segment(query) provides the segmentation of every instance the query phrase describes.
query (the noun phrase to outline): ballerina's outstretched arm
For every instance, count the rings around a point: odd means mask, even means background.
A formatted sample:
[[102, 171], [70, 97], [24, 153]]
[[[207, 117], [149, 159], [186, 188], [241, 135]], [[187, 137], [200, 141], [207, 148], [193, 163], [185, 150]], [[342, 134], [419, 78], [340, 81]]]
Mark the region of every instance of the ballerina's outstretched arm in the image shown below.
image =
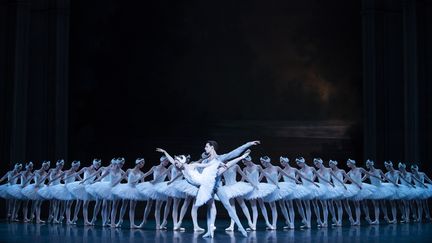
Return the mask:
[[[223, 162], [224, 162], [233, 158], [240, 156], [242, 152], [249, 148], [249, 147], [260, 144], [260, 141], [256, 140], [258, 141], [254, 141], [248, 142], [245, 144], [237, 148], [230, 152], [225, 154], [219, 155], [219, 160]], [[207, 163], [209, 159], [205, 159], [204, 158], [203, 163]]]
[[17, 178], [22, 175], [25, 171], [22, 171], [13, 176], [12, 177], [10, 180], [15, 180], [13, 179]]
[[237, 164], [236, 166], [235, 164], [236, 170], [241, 176], [241, 181], [243, 180], [247, 180], [249, 184], [251, 184], [255, 189], [259, 189], [257, 188], [259, 187], [250, 180], [249, 179], [240, 168]]
[[427, 182], [432, 184], [432, 180], [425, 174], [427, 173], [421, 172], [423, 174], [424, 178]]
[[[227, 162], [220, 167], [219, 167], [218, 171], [218, 175], [220, 175], [230, 168], [235, 165], [240, 161], [244, 159], [249, 155], [251, 151], [249, 150], [247, 150], [247, 151], [243, 153], [244, 154], [234, 159]], [[206, 163], [205, 165], [207, 165]]]
[[317, 187], [320, 187], [317, 183], [303, 175], [298, 169], [293, 168], [296, 174], [302, 178], [303, 181], [303, 179], [313, 184]]
[[8, 178], [10, 172], [7, 172], [2, 178], [1, 176], [0, 183], [4, 181], [7, 177]]
[[344, 189], [347, 190], [347, 188], [343, 182], [343, 181], [338, 178], [337, 177], [331, 169], [329, 169], [329, 170], [331, 177], [343, 185]]
[[301, 184], [301, 182], [295, 177], [293, 177], [288, 174], [278, 166], [276, 166], [277, 169], [279, 173], [279, 175], [284, 175], [284, 176], [293, 180], [297, 182], [295, 183]]
[[406, 179], [400, 171], [399, 174], [400, 178], [408, 184], [413, 188], [416, 188], [416, 186]]
[[347, 183], [345, 182], [349, 181], [354, 184], [358, 186], [361, 190], [362, 188], [362, 186], [351, 178], [348, 173], [345, 172], [345, 170], [339, 169], [340, 170], [341, 170], [344, 177], [344, 181], [342, 182]]
[[61, 171], [59, 175], [53, 178], [51, 181], [54, 181], [64, 176], [66, 172], [67, 171]]
[[30, 177], [24, 180], [21, 186], [23, 189], [26, 185], [27, 186], [28, 183], [33, 179], [35, 174], [30, 172]]
[[335, 185], [330, 181], [321, 176], [315, 169], [316, 168], [311, 167], [310, 168], [316, 177], [320, 178], [320, 179], [329, 184], [333, 187], [335, 187]]
[[[49, 177], [53, 170], [54, 169], [50, 169], [46, 174], [36, 185], [36, 187], [40, 185], [40, 184], [45, 182], [45, 180]], [[48, 182], [49, 185], [50, 181], [50, 179]]]
[[113, 187], [120, 183], [122, 180], [127, 178], [129, 173], [130, 173], [130, 170], [132, 169], [128, 169], [124, 174], [122, 174], [120, 178], [112, 184], [112, 188]]
[[183, 175], [184, 174], [180, 173], [178, 174], [172, 179], [168, 182], [167, 181], [167, 185], [169, 185], [175, 181], [183, 176]]
[[413, 179], [414, 180], [418, 182], [425, 188], [427, 188], [427, 186], [420, 180], [413, 175], [412, 177]]
[[399, 185], [394, 181], [390, 179], [380, 170], [381, 173], [383, 178], [389, 182], [390, 182], [397, 187], [399, 187]]
[[259, 181], [265, 176], [267, 180], [271, 182], [273, 184], [279, 189], [280, 189], [280, 188], [277, 182], [272, 179], [268, 173], [264, 171], [264, 170], [261, 166], [257, 165], [258, 168], [261, 173], [259, 180]]

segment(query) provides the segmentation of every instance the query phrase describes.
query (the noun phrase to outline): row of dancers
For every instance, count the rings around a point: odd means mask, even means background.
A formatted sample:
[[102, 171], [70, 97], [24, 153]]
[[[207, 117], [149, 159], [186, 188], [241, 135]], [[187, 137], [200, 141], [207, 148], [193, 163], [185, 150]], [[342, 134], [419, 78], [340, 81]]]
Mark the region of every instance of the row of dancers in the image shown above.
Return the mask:
[[[400, 221], [406, 223], [412, 221], [421, 222], [424, 214], [427, 220], [431, 221], [427, 199], [432, 196], [432, 182], [425, 173], [420, 172], [417, 165], [411, 165], [409, 173], [404, 163], [399, 163], [396, 170], [392, 162], [384, 162], [386, 173], [375, 167], [374, 161], [366, 160], [366, 169], [356, 165], [356, 161], [349, 159], [345, 162], [350, 171], [339, 169], [337, 160], [329, 160], [326, 167], [321, 157], [313, 159], [313, 166], [308, 165], [303, 157], [295, 158], [296, 168], [292, 167], [288, 158], [281, 156], [279, 160], [280, 165], [274, 165], [268, 155], [259, 158], [260, 164], [253, 163], [249, 148], [261, 142], [257, 141], [249, 142], [226, 154], [217, 155], [218, 144], [214, 141], [206, 141], [205, 150], [198, 161], [192, 161], [190, 156], [181, 155], [172, 157], [168, 152], [162, 149], [157, 149], [162, 155], [159, 163], [146, 172], [141, 171], [146, 162], [143, 158], [138, 158], [132, 168], [124, 170], [125, 158], [114, 158], [109, 165], [103, 166], [100, 159], [94, 159], [91, 165], [80, 169], [80, 161], [73, 161], [69, 170], [63, 170], [65, 160], [58, 160], [52, 169], [49, 161], [44, 161], [39, 169], [33, 171], [33, 162], [27, 163], [23, 169], [21, 164], [17, 164], [0, 179], [8, 182], [0, 186], [0, 196], [7, 201], [7, 218], [12, 221], [18, 221], [18, 213], [22, 207], [23, 222], [46, 223], [40, 219], [42, 202], [49, 201], [48, 222], [60, 223], [65, 219], [67, 224], [76, 224], [81, 206], [85, 225], [94, 225], [100, 212], [103, 226], [121, 227], [128, 207], [129, 211], [130, 228], [140, 228], [144, 226], [154, 203], [156, 229], [162, 230], [167, 228], [169, 214], [172, 214], [173, 230], [183, 231], [182, 222], [190, 205], [194, 231], [204, 231], [198, 224], [198, 208], [207, 204], [207, 232], [204, 236], [212, 237], [214, 233], [214, 223], [216, 216], [215, 202], [219, 201], [228, 212], [231, 222], [226, 231], [233, 231], [236, 223], [240, 232], [245, 236], [247, 230], [256, 230], [259, 210], [264, 218], [268, 230], [277, 230], [278, 206], [283, 215], [285, 229], [295, 229], [295, 204], [302, 221], [301, 228], [311, 228], [312, 208], [314, 212], [318, 227], [328, 227], [330, 215], [332, 226], [342, 226], [344, 209], [352, 226], [360, 225], [361, 210], [369, 224], [380, 224], [380, 212], [387, 223], [397, 223], [399, 210], [401, 214]], [[139, 224], [135, 224], [135, 209], [138, 202], [145, 202], [143, 221]], [[236, 202], [247, 220], [248, 228], [244, 229], [235, 210]], [[94, 201], [92, 219], [89, 220], [89, 203]], [[369, 202], [371, 202], [374, 210], [374, 220], [370, 217]], [[388, 204], [391, 209], [391, 219], [387, 211]], [[271, 211], [271, 221], [267, 209], [267, 204]], [[27, 213], [31, 201], [30, 218]], [[354, 206], [354, 217], [350, 207]], [[237, 164], [243, 162], [243, 169]], [[146, 179], [152, 175], [151, 181]]]

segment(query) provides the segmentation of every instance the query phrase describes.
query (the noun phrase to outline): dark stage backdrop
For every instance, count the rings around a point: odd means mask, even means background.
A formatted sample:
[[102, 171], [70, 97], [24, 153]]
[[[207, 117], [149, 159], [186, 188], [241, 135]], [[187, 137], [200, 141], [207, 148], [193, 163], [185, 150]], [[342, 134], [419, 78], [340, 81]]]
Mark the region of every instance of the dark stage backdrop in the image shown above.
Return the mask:
[[253, 157], [269, 154], [277, 164], [279, 155], [332, 158], [343, 160], [349, 157], [360, 159], [362, 151], [361, 116], [361, 30], [360, 1], [341, 1], [321, 2], [314, 1], [211, 1], [175, 2], [157, 1], [128, 3], [105, 1], [73, 1], [71, 6], [70, 57], [70, 143], [69, 158], [88, 162], [92, 157], [101, 157], [106, 161], [114, 156], [125, 156], [129, 167], [137, 156], [144, 156], [150, 164], [155, 164], [159, 155], [153, 151], [158, 145], [174, 153], [190, 153], [195, 159], [200, 154], [207, 138], [217, 140], [223, 153], [249, 140], [258, 139], [264, 144], [253, 151]]

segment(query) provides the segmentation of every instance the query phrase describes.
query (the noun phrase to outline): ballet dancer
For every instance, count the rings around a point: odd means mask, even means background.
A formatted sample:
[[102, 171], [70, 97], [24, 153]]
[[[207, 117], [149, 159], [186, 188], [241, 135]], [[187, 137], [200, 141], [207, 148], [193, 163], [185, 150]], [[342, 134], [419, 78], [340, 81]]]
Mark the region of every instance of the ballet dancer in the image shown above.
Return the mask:
[[[417, 218], [416, 222], [422, 222], [422, 217], [424, 211], [426, 218], [426, 220], [431, 221], [430, 213], [428, 203], [427, 199], [428, 200], [432, 195], [432, 182], [430, 178], [423, 172], [420, 172], [419, 169], [418, 165], [413, 164], [415, 165], [411, 165], [412, 178], [413, 178], [416, 185], [417, 186], [423, 186], [423, 191], [420, 197], [416, 200], [417, 206]], [[426, 185], [425, 181], [429, 182]]]
[[[54, 180], [58, 179], [62, 179], [64, 183], [57, 184], [51, 188], [51, 192], [54, 198], [60, 201], [62, 205], [61, 210], [60, 217], [61, 219], [65, 213], [66, 216], [66, 224], [73, 224], [71, 217], [71, 209], [73, 202], [76, 198], [67, 188], [68, 184], [73, 182], [77, 179], [82, 180], [80, 176], [76, 173], [80, 166], [80, 161], [73, 161], [71, 164], [71, 169], [67, 170], [62, 173], [56, 178]], [[75, 203], [75, 209], [77, 206]]]
[[398, 200], [402, 199], [408, 195], [409, 191], [402, 186], [398, 184], [399, 182], [399, 171], [395, 170], [391, 161], [385, 161], [384, 163], [385, 167], [388, 172], [386, 174], [385, 172], [386, 180], [390, 182], [394, 185], [395, 191], [392, 196], [391, 196], [389, 201], [391, 206], [392, 215], [393, 219], [388, 223], [393, 223], [391, 224], [397, 223], [397, 209], [396, 204]]
[[[83, 177], [81, 181], [77, 181], [69, 183], [66, 186], [69, 191], [74, 197], [78, 200], [74, 212], [74, 217], [71, 224], [76, 224], [77, 218], [77, 214], [80, 208], [82, 201], [83, 207], [83, 213], [84, 225], [89, 226], [94, 225], [94, 221], [90, 222], [88, 219], [88, 210], [89, 202], [94, 200], [94, 198], [85, 188], [92, 183], [95, 179], [94, 174], [99, 168], [101, 165], [101, 160], [97, 159], [94, 159], [91, 166], [81, 168], [76, 174], [77, 176], [81, 176], [83, 173]], [[95, 218], [97, 214], [93, 213], [93, 218]]]
[[7, 177], [7, 184], [2, 185], [1, 187], [2, 197], [6, 199], [7, 203], [7, 219], [10, 221], [16, 221], [16, 217], [12, 212], [12, 211], [16, 211], [15, 209], [17, 201], [9, 194], [7, 192], [9, 187], [16, 184], [18, 180], [18, 176], [22, 168], [22, 164], [18, 163], [16, 163], [13, 170], [9, 171], [1, 178], [0, 182], [4, 181]]
[[[23, 216], [23, 221], [25, 222], [29, 222], [28, 215], [28, 204], [29, 200], [28, 199], [22, 192], [23, 187], [24, 187], [32, 176], [33, 164], [34, 163], [30, 162], [25, 165], [25, 170], [14, 176], [20, 178], [20, 182], [19, 184], [17, 183], [8, 187], [7, 193], [17, 201], [16, 206], [15, 205], [13, 212], [12, 210], [12, 215], [14, 215], [18, 216], [19, 210], [22, 202]], [[18, 221], [17, 217], [16, 216], [14, 221]]]
[[[336, 224], [335, 212], [333, 207], [331, 205], [333, 204], [333, 200], [338, 198], [342, 196], [344, 192], [347, 188], [343, 183], [343, 181], [336, 177], [330, 168], [324, 166], [322, 158], [314, 158], [313, 162], [315, 166], [318, 170], [317, 171], [318, 178], [320, 183], [325, 187], [326, 193], [322, 195], [319, 199], [323, 210], [323, 221], [320, 227], [328, 227], [328, 210], [332, 214], [333, 223]], [[337, 187], [334, 185], [334, 181], [337, 181], [343, 187]]]
[[31, 178], [29, 178], [29, 183], [32, 179], [34, 182], [27, 185], [21, 191], [24, 196], [31, 200], [32, 200], [32, 204], [31, 215], [35, 215], [35, 221], [38, 225], [46, 222], [42, 221], [40, 217], [41, 211], [41, 206], [44, 199], [40, 194], [39, 196], [38, 190], [46, 186], [42, 183], [39, 182], [47, 175], [47, 171], [50, 167], [50, 161], [44, 161], [41, 166], [40, 170], [35, 170]]
[[[129, 202], [129, 212], [130, 228], [139, 228], [139, 226], [135, 225], [135, 210], [137, 201], [146, 200], [146, 198], [137, 190], [136, 185], [141, 179], [144, 174], [141, 170], [145, 163], [145, 161], [142, 157], [135, 160], [135, 167], [127, 170], [125, 174], [117, 181], [113, 183], [112, 193], [116, 196], [122, 199], [122, 205], [120, 211], [120, 215], [118, 223], [116, 225], [117, 227], [122, 225], [124, 215], [127, 207], [127, 203]], [[121, 179], [122, 180], [124, 179], [127, 178], [127, 183], [120, 184]]]
[[[351, 224], [354, 224], [354, 218], [353, 220], [351, 209], [348, 201], [359, 192], [362, 188], [360, 184], [350, 178], [344, 170], [337, 167], [338, 162], [334, 160], [329, 160], [329, 166], [331, 169], [334, 176], [340, 180], [333, 180], [334, 185], [338, 187], [342, 187], [346, 188], [346, 189], [341, 197], [335, 199], [334, 202], [337, 208], [337, 218], [334, 226], [341, 227], [342, 225], [343, 211], [342, 206], [342, 202]], [[348, 180], [352, 184], [345, 184]]]

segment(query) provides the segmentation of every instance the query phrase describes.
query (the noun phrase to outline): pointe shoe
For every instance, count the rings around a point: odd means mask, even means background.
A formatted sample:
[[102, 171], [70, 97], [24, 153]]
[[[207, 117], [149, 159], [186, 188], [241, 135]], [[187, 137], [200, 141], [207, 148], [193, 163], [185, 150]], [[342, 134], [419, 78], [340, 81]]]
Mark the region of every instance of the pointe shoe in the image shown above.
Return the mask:
[[374, 220], [376, 221], [372, 221], [371, 224], [372, 225], [379, 225], [379, 220]]
[[204, 232], [204, 229], [200, 227], [196, 227], [195, 229], [194, 227], [194, 232]]
[[68, 225], [72, 225], [74, 223], [71, 221], [66, 221], [67, 226]]
[[24, 217], [23, 222], [26, 223], [30, 222], [30, 220], [26, 218], [25, 219]]
[[141, 228], [137, 225], [133, 224], [131, 225], [130, 226], [131, 229], [136, 229]]
[[390, 220], [388, 217], [384, 217], [384, 219], [389, 225], [391, 221]]
[[41, 220], [36, 220], [36, 223], [39, 224], [45, 224], [45, 221]]
[[397, 223], [395, 219], [394, 219], [390, 221], [389, 220], [389, 224], [396, 224]]
[[323, 228], [327, 228], [328, 226], [328, 224], [326, 223], [322, 223], [321, 226]]
[[84, 225], [87, 226], [91, 226], [91, 223], [87, 221], [88, 222], [84, 222]]
[[239, 232], [243, 235], [241, 236], [247, 237], [247, 231], [246, 233], [245, 229], [241, 228], [240, 230], [239, 228]]
[[369, 217], [365, 217], [365, 219], [370, 225], [372, 223], [371, 219]]
[[211, 234], [212, 233], [208, 232], [206, 233], [201, 237], [204, 238], [210, 238], [211, 236]]
[[227, 228], [226, 227], [225, 231], [229, 231], [230, 232], [234, 231], [234, 227], [232, 226], [231, 228], [231, 226]]
[[342, 227], [342, 223], [343, 222], [339, 221], [336, 223], [336, 227]]
[[120, 228], [122, 226], [123, 220], [119, 220], [119, 221], [115, 226], [116, 228]]

